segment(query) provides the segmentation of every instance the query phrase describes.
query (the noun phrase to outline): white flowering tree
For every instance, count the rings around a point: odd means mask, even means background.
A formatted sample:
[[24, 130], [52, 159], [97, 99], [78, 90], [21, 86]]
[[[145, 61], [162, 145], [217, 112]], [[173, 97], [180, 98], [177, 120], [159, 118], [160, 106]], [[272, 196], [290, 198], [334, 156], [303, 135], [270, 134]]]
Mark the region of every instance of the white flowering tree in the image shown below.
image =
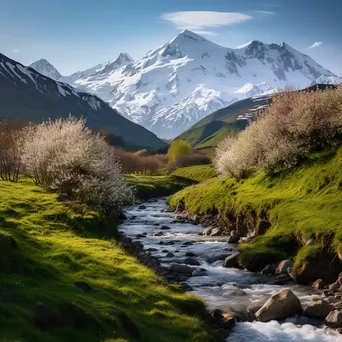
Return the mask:
[[22, 161], [26, 172], [39, 185], [64, 195], [73, 200], [79, 201], [106, 212], [111, 212], [116, 210], [123, 204], [131, 200], [132, 190], [122, 177], [120, 166], [115, 159], [113, 150], [101, 135], [93, 133], [85, 126], [85, 120], [70, 117], [66, 119], [57, 119], [53, 121], [49, 121], [27, 129], [26, 140], [24, 144]]

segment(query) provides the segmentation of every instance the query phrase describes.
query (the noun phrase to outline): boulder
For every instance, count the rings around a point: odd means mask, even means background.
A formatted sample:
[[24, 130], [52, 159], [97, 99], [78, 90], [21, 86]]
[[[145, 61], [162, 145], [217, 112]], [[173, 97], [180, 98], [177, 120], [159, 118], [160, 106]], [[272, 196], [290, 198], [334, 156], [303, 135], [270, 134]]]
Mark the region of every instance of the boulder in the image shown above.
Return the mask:
[[193, 289], [190, 285], [183, 281], [183, 282], [178, 283], [182, 286], [182, 287], [185, 293], [186, 290], [187, 291], [192, 291]]
[[340, 301], [336, 303], [335, 302], [334, 307], [335, 309], [342, 310], [342, 301]]
[[213, 229], [214, 228], [210, 226], [208, 227], [203, 230], [202, 235], [207, 236], [209, 236], [211, 233]]
[[219, 236], [221, 235], [221, 231], [220, 228], [213, 228], [211, 231], [210, 236]]
[[145, 205], [141, 205], [137, 208], [140, 209], [146, 209], [146, 206]]
[[135, 242], [132, 242], [132, 247], [137, 250], [141, 250], [145, 247], [144, 246], [141, 242], [137, 241], [133, 241]]
[[270, 298], [267, 301], [261, 308], [261, 309], [257, 311], [255, 315], [257, 320], [263, 322], [267, 322], [271, 320], [286, 319], [284, 318], [290, 317], [296, 314], [301, 312], [302, 310], [301, 304], [297, 296], [294, 295], [292, 291], [288, 289], [285, 289], [275, 294]]
[[159, 228], [162, 230], [168, 230], [172, 229], [168, 226], [164, 225]]
[[326, 282], [325, 281], [321, 279], [317, 279], [312, 285], [312, 287], [318, 289], [322, 289], [326, 286]]
[[186, 251], [185, 256], [189, 257], [193, 257], [197, 256], [195, 253], [191, 252], [187, 252]]
[[168, 252], [166, 255], [167, 258], [171, 258], [175, 256], [174, 255], [172, 252]]
[[240, 239], [238, 235], [230, 235], [227, 240], [227, 243], [237, 243]]
[[168, 269], [171, 271], [179, 273], [190, 274], [194, 271], [194, 268], [184, 265], [173, 263], [169, 265]]
[[333, 292], [337, 291], [336, 292], [339, 290], [340, 286], [340, 285], [337, 281], [325, 287], [326, 288], [330, 291], [335, 291]]
[[294, 270], [293, 274], [295, 279], [297, 283], [307, 284], [316, 280], [317, 279], [323, 279], [327, 283], [331, 283], [336, 281], [341, 270], [341, 264], [340, 259], [336, 258], [336, 254], [330, 253], [324, 250], [320, 250], [313, 256], [305, 260], [302, 265], [298, 265]]
[[240, 289], [236, 290], [235, 290], [230, 293], [232, 295], [240, 296], [244, 296], [248, 294], [244, 291]]
[[247, 311], [249, 311], [255, 315], [255, 313], [259, 310], [260, 310], [263, 305], [264, 304], [256, 303], [251, 303], [253, 304], [249, 304], [247, 307]]
[[276, 275], [279, 275], [284, 273], [288, 273], [287, 270], [290, 267], [292, 267], [292, 262], [289, 260], [284, 260], [280, 262], [275, 272]]
[[200, 262], [194, 259], [189, 257], [189, 258], [184, 259], [184, 264], [198, 266], [200, 265]]
[[207, 274], [206, 270], [202, 268], [197, 268], [199, 269], [195, 269], [192, 273], [192, 276], [203, 276], [207, 275]]
[[210, 254], [206, 256], [206, 260], [208, 263], [212, 263], [219, 260], [225, 260], [229, 255], [230, 257], [231, 253], [215, 252], [217, 253]]
[[274, 275], [276, 271], [277, 267], [277, 265], [275, 264], [269, 264], [265, 266], [265, 267], [261, 272], [261, 274], [270, 275]]
[[237, 252], [227, 257], [224, 261], [224, 262], [223, 266], [227, 268], [230, 267], [239, 268], [238, 259], [238, 258], [240, 254], [241, 253]]
[[342, 310], [333, 310], [335, 311], [331, 311], [327, 317], [326, 316], [325, 323], [326, 325], [333, 328], [341, 328], [342, 326]]
[[189, 241], [185, 242], [181, 245], [184, 246], [189, 246], [193, 245], [193, 242]]
[[316, 300], [318, 301], [313, 301], [309, 303], [304, 312], [305, 315], [311, 317], [320, 317], [325, 318], [330, 312], [334, 310], [334, 305], [324, 300]]
[[223, 329], [228, 330], [232, 329], [236, 324], [236, 320], [234, 316], [229, 313], [225, 313], [227, 314], [223, 314], [223, 320], [222, 325]]

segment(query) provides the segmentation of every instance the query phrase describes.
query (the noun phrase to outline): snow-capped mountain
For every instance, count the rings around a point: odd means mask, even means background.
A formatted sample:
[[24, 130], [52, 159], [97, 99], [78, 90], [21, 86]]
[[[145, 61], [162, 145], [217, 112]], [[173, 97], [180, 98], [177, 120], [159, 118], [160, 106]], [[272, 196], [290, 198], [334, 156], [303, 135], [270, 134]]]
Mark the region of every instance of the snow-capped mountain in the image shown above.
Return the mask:
[[62, 76], [61, 75], [56, 68], [45, 59], [42, 59], [38, 60], [29, 65], [29, 66], [43, 75], [53, 79], [55, 80], [59, 80]]
[[120, 64], [112, 68], [110, 64], [91, 75], [83, 75], [71, 83], [76, 87], [97, 95], [128, 118], [151, 130], [159, 136], [165, 138], [173, 138], [208, 114], [233, 102], [251, 96], [271, 93], [287, 84], [299, 89], [315, 83], [330, 83], [342, 80], [307, 56], [294, 49], [285, 43], [277, 44], [265, 44], [259, 41], [253, 41], [241, 47], [233, 49], [220, 46], [188, 30], [184, 30], [168, 43], [148, 53], [139, 60], [135, 61], [125, 58], [126, 65]]
[[74, 116], [79, 117], [81, 116], [85, 118], [89, 127], [95, 130], [105, 131], [110, 133], [114, 137], [121, 137], [121, 140], [125, 145], [158, 148], [164, 148], [166, 144], [149, 131], [125, 118], [101, 99], [94, 95], [86, 93], [65, 83], [53, 80], [51, 77], [46, 77], [41, 73], [36, 71], [31, 67], [27, 67], [11, 59], [0, 53], [0, 119], [7, 118], [38, 122], [45, 120], [57, 118], [64, 118], [68, 117], [70, 113]]

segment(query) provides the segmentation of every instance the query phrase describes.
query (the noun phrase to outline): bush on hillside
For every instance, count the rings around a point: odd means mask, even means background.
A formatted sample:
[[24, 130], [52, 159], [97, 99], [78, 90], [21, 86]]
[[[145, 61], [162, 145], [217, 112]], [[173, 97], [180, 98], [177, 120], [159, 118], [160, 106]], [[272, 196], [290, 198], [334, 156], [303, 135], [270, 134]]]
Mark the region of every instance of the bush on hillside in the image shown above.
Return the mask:
[[180, 156], [187, 156], [192, 154], [192, 149], [190, 145], [183, 140], [178, 140], [176, 141], [172, 141], [168, 150], [168, 158], [170, 163], [172, 163], [176, 161]]
[[149, 175], [155, 175], [165, 161], [164, 157], [158, 155], [152, 156], [148, 156], [146, 150], [142, 150], [135, 153], [128, 152], [123, 150], [119, 148], [115, 148], [115, 152], [114, 153], [116, 157], [122, 168], [122, 172], [126, 174]]
[[101, 135], [91, 132], [85, 125], [85, 120], [70, 117], [66, 119], [60, 119], [43, 123], [27, 129], [23, 150], [22, 160], [27, 174], [32, 177], [36, 184], [65, 195], [71, 199], [86, 203], [95, 208], [111, 213], [124, 203], [130, 200], [131, 190], [122, 177], [120, 167], [115, 158], [112, 149]]
[[262, 113], [258, 117], [246, 130], [241, 132], [237, 137], [227, 137], [219, 144], [216, 150], [215, 164], [217, 172], [223, 175], [229, 175], [238, 179], [245, 174], [250, 167], [275, 172], [293, 167], [310, 153], [315, 152], [327, 147], [332, 147], [340, 145], [342, 141], [342, 88], [338, 86], [337, 90], [330, 90], [310, 92], [284, 92], [277, 95], [273, 98], [272, 105]]
[[210, 158], [200, 153], [195, 153], [197, 154], [187, 155], [182, 155], [177, 158], [175, 162], [169, 164], [168, 167], [168, 171], [173, 171], [177, 169], [177, 168], [190, 166], [210, 164], [211, 162]]
[[6, 121], [1, 121], [0, 124], [0, 175], [1, 179], [9, 181], [17, 182], [19, 178], [19, 175], [22, 170], [22, 165], [21, 161], [22, 149], [24, 136], [24, 124], [20, 122]]

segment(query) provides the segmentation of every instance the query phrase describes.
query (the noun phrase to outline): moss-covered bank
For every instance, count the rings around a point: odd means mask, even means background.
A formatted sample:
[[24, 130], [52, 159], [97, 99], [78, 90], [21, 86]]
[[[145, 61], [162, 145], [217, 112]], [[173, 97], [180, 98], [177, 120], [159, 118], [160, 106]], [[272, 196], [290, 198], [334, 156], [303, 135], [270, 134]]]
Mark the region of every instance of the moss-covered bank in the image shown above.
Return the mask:
[[[240, 261], [254, 270], [260, 270], [265, 264], [291, 257], [295, 259], [295, 272], [299, 280], [309, 263], [315, 262], [323, 250], [336, 261], [338, 255], [342, 255], [342, 147], [337, 150], [313, 155], [294, 170], [290, 172], [271, 176], [264, 173], [256, 174], [238, 182], [230, 178], [214, 178], [183, 190], [171, 197], [170, 202], [171, 206], [175, 206], [180, 200], [184, 201], [187, 210], [193, 213], [206, 215], [210, 214], [224, 216], [227, 220], [253, 217], [255, 226], [265, 219], [271, 224], [265, 235], [258, 236], [249, 243], [241, 246]], [[315, 243], [307, 243], [312, 237]]]

